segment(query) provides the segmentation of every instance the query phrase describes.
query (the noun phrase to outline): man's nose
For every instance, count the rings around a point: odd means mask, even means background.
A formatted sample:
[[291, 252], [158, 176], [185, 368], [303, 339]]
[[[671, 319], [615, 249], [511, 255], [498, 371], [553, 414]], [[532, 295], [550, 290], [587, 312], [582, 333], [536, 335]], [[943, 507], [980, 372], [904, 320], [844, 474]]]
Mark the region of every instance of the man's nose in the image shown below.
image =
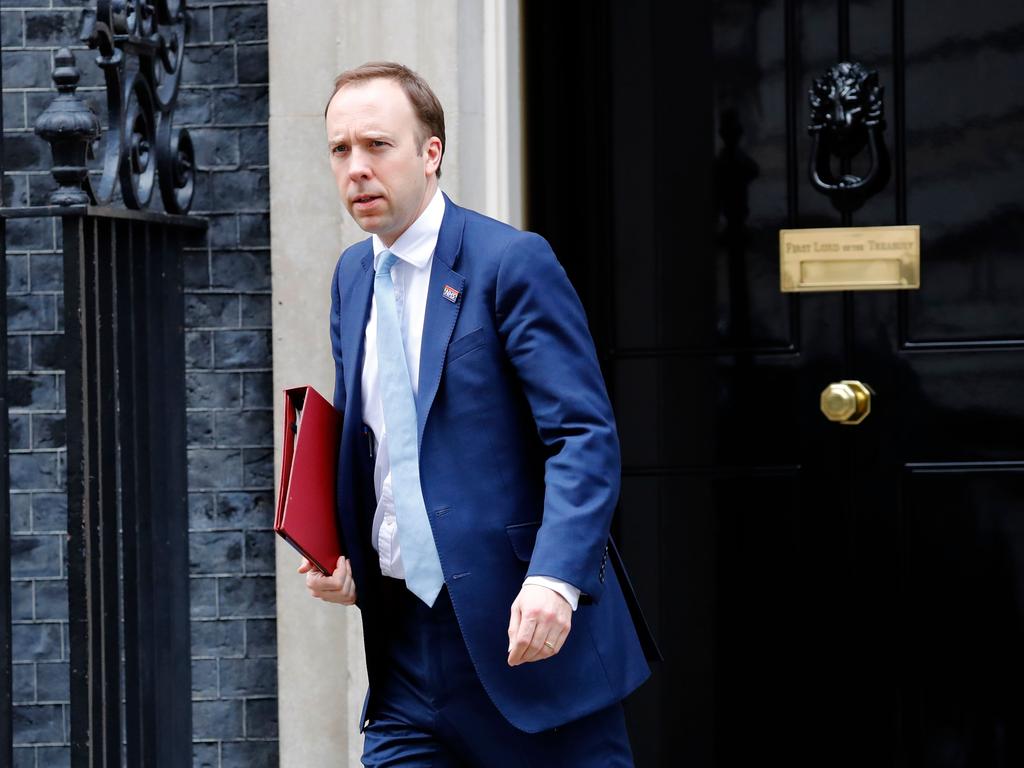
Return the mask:
[[367, 154], [357, 149], [352, 149], [349, 161], [349, 175], [351, 179], [362, 179], [369, 178], [372, 174], [371, 168]]

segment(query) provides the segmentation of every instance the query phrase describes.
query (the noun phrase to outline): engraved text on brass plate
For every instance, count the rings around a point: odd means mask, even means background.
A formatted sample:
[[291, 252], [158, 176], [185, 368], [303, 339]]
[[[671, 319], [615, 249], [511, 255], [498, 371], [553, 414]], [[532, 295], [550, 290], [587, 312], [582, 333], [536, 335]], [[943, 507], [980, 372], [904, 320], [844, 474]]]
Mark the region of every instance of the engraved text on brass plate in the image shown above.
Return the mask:
[[785, 292], [808, 291], [917, 289], [920, 285], [920, 242], [918, 225], [899, 226], [795, 229], [781, 230], [779, 239], [780, 255], [781, 290]]

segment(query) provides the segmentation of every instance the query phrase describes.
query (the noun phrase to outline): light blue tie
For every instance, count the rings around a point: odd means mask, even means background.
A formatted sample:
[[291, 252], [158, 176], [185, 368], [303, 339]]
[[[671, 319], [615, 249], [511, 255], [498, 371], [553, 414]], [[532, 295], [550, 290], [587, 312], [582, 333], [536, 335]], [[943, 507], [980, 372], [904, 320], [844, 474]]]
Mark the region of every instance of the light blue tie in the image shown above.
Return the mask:
[[388, 250], [383, 250], [375, 273], [374, 294], [377, 306], [377, 347], [380, 385], [388, 447], [398, 535], [407, 588], [431, 607], [444, 583], [443, 574], [424, 503], [420, 481], [418, 453], [418, 426], [416, 409], [398, 316], [393, 283], [390, 271], [398, 256]]

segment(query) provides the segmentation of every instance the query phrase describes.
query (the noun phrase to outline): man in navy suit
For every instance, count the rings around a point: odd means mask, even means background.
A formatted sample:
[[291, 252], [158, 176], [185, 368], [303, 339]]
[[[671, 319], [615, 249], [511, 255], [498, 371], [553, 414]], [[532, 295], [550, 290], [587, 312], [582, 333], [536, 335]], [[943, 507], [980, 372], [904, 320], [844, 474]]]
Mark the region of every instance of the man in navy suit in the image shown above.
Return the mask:
[[[650, 675], [645, 656], [656, 655], [608, 534], [619, 491], [620, 459], [614, 420], [582, 305], [546, 241], [456, 205], [438, 187], [445, 142], [443, 110], [423, 78], [399, 64], [371, 63], [339, 75], [325, 114], [332, 169], [343, 204], [370, 238], [342, 252], [331, 285], [330, 333], [336, 369], [335, 405], [344, 415], [338, 466], [338, 513], [346, 554], [329, 577], [302, 563], [308, 588], [316, 598], [361, 608], [370, 685], [362, 719], [365, 765], [602, 766], [633, 765], [620, 701]], [[412, 391], [404, 443], [393, 382], [394, 354], [402, 358], [401, 386]], [[418, 477], [410, 487], [399, 457], [408, 453]], [[421, 565], [436, 564], [433, 588]]]

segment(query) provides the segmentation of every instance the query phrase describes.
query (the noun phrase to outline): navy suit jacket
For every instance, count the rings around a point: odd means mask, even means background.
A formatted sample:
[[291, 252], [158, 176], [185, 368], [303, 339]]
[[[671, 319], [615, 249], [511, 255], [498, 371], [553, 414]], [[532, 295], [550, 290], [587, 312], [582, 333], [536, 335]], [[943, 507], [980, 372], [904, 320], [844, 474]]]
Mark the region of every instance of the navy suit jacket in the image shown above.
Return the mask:
[[[432, 265], [424, 321], [417, 402], [423, 496], [455, 614], [480, 681], [498, 709], [516, 728], [533, 733], [577, 719], [622, 699], [650, 675], [635, 620], [609, 560], [609, 528], [619, 493], [620, 461], [614, 418], [582, 305], [546, 240], [454, 205], [448, 197]], [[352, 567], [363, 622], [371, 694], [380, 666], [377, 655], [387, 605], [377, 598], [380, 572], [370, 533], [374, 504], [372, 470], [362, 423], [361, 376], [365, 332], [373, 288], [373, 252], [369, 238], [343, 251], [333, 278], [330, 330], [336, 369], [335, 407], [345, 413], [339, 453], [338, 519]], [[511, 667], [507, 666], [509, 610], [528, 574], [555, 577], [578, 587], [583, 594], [561, 653], [546, 660]]]

